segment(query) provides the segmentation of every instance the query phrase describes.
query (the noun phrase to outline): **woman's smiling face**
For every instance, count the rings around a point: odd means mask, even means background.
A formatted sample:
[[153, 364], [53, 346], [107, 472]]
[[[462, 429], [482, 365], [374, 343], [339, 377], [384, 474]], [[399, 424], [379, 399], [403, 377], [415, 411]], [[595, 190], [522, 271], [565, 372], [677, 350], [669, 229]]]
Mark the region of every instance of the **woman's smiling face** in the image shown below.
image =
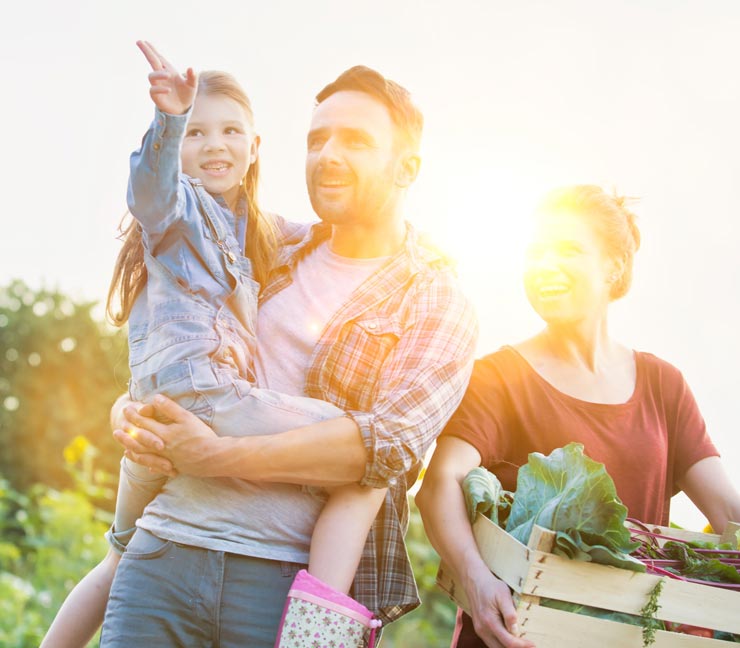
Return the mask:
[[542, 319], [549, 324], [562, 324], [575, 323], [594, 316], [605, 314], [609, 303], [612, 279], [615, 269], [614, 261], [608, 257], [597, 234], [584, 217], [569, 211], [557, 211], [538, 215], [533, 238], [527, 250], [524, 277], [525, 289], [529, 302]]

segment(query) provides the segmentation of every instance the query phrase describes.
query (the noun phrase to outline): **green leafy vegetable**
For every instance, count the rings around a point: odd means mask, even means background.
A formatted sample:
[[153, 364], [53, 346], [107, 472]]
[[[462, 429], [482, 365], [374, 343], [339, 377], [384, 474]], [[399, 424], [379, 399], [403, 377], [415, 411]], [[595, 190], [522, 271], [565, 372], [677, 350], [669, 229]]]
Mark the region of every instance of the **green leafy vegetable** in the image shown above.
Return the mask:
[[[505, 491], [496, 477], [483, 468], [477, 468], [467, 475], [462, 486], [471, 523], [479, 511], [501, 526], [522, 543], [527, 543], [535, 524], [556, 532], [553, 553], [573, 559], [611, 565], [636, 571], [650, 572], [691, 581], [718, 584], [726, 588], [739, 588], [738, 553], [732, 546], [705, 546], [699, 542], [684, 543], [650, 531], [638, 521], [631, 521], [643, 528], [634, 530], [634, 540], [625, 524], [627, 509], [618, 498], [614, 484], [603, 465], [584, 456], [582, 444], [572, 443], [545, 456], [539, 453], [531, 453], [527, 464], [519, 469], [516, 493]], [[666, 630], [666, 624], [655, 617], [660, 607], [658, 600], [665, 580], [660, 579], [639, 615], [631, 615], [573, 603], [543, 598], [539, 603], [544, 606], [642, 626], [643, 646], [654, 644], [656, 630]], [[715, 637], [728, 641], [740, 641], [740, 636], [714, 632]], [[635, 550], [640, 559], [629, 554]]]
[[732, 549], [732, 543], [722, 543], [716, 544], [710, 541], [685, 540], [649, 530], [639, 521], [629, 520], [634, 527], [632, 531], [633, 537], [641, 546], [632, 554], [645, 564], [648, 572], [705, 585], [740, 591], [740, 550]]
[[557, 532], [553, 553], [583, 560], [590, 560], [644, 572], [644, 565], [627, 554], [639, 545], [632, 542], [629, 531], [623, 526], [628, 511], [617, 496], [613, 481], [603, 465], [583, 455], [583, 444], [572, 443], [555, 450], [548, 457], [538, 453], [530, 453], [528, 464], [519, 468], [516, 492], [507, 524], [507, 531], [526, 545], [535, 524]]
[[479, 512], [490, 519], [499, 526], [499, 507], [507, 501], [508, 492], [504, 490], [497, 477], [483, 467], [479, 467], [470, 471], [466, 476], [462, 485], [467, 510], [471, 525]]
[[740, 572], [730, 564], [725, 564], [716, 558], [700, 554], [685, 543], [670, 541], [663, 546], [664, 553], [680, 564], [667, 568], [683, 576], [700, 579], [710, 582], [740, 583]]

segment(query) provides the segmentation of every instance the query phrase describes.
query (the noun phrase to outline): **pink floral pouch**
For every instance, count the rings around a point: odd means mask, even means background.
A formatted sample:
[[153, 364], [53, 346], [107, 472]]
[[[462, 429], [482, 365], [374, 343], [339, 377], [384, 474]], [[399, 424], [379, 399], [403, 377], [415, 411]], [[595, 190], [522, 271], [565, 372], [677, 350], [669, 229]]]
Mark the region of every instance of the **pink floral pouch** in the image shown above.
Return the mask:
[[366, 648], [374, 648], [376, 630], [381, 624], [366, 607], [311, 575], [305, 570], [301, 570], [296, 576], [288, 595], [276, 643], [275, 648]]

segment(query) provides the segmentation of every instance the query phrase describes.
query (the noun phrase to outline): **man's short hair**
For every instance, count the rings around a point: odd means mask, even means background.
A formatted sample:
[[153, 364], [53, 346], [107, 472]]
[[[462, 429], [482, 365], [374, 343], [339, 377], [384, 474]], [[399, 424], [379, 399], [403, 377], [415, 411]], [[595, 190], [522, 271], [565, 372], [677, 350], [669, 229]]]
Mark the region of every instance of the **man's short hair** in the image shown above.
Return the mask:
[[335, 93], [342, 91], [359, 91], [367, 94], [384, 104], [388, 109], [393, 121], [414, 151], [418, 151], [423, 127], [423, 115], [413, 102], [409, 91], [399, 84], [386, 78], [378, 72], [366, 66], [357, 65], [341, 73], [337, 79], [326, 86], [316, 95], [316, 102], [319, 104]]

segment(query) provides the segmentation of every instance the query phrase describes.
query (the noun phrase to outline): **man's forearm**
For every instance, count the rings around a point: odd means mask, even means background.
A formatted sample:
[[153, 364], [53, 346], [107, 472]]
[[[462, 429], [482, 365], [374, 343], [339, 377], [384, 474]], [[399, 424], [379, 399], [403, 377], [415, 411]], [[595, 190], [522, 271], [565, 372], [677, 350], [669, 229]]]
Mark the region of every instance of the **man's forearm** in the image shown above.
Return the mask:
[[255, 481], [290, 483], [321, 486], [333, 486], [360, 481], [364, 475], [367, 455], [358, 426], [350, 417], [343, 417], [324, 421], [300, 428], [273, 435], [238, 437], [219, 437], [215, 440], [209, 461], [214, 475], [235, 477]]

